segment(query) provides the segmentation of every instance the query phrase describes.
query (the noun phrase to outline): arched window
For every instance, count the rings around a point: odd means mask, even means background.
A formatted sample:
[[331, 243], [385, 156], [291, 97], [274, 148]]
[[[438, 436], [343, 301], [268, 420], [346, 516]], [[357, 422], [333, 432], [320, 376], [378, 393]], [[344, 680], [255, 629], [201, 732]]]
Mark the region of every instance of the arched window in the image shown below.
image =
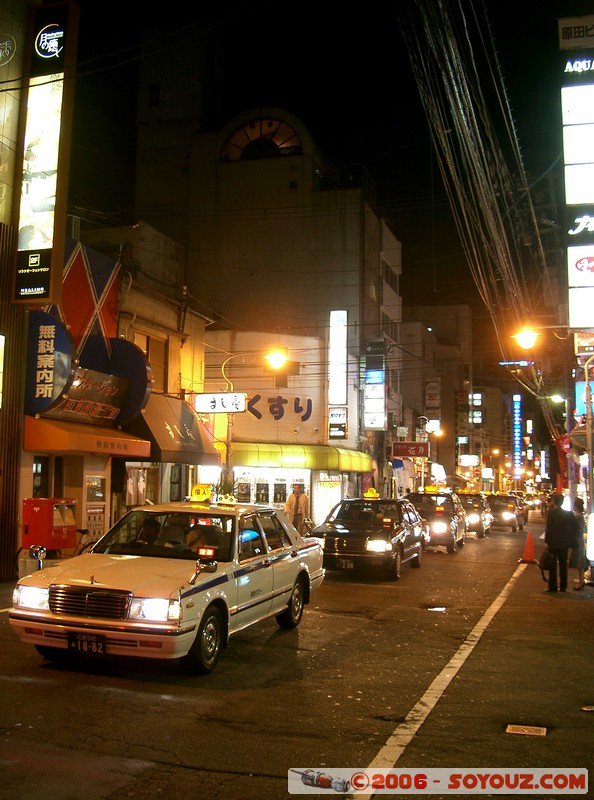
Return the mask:
[[221, 150], [220, 157], [220, 162], [270, 158], [297, 155], [302, 155], [302, 147], [300, 139], [294, 129], [287, 123], [279, 119], [269, 117], [253, 119], [242, 124], [228, 137]]

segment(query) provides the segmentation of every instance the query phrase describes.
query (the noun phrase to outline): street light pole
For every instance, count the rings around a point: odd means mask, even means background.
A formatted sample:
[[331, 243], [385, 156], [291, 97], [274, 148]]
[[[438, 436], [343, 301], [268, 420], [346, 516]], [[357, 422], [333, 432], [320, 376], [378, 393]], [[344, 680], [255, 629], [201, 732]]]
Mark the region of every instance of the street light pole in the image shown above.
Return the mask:
[[[227, 411], [226, 418], [226, 431], [225, 454], [225, 466], [222, 483], [224, 489], [224, 493], [233, 493], [229, 491], [230, 487], [234, 484], [231, 467], [232, 420], [232, 414]], [[229, 356], [222, 362], [221, 369], [222, 376], [226, 383], [226, 391], [231, 393], [235, 390], [233, 383], [226, 373], [225, 369], [228, 363], [233, 359], [241, 355], [246, 355], [243, 353], [237, 353]]]

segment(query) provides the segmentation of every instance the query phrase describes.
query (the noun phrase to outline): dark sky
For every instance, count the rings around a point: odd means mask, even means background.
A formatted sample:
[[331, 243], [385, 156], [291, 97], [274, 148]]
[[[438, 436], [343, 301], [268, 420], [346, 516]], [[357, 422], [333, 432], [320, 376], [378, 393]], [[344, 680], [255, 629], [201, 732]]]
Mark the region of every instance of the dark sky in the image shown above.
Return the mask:
[[[304, 4], [279, 9], [278, 4], [218, 4], [210, 14], [199, 3], [177, 5], [171, 24], [183, 31], [196, 21], [218, 44], [220, 70], [211, 120], [216, 128], [240, 112], [257, 106], [278, 106], [301, 118], [328, 157], [338, 165], [361, 164], [377, 184], [380, 208], [391, 220], [403, 247], [402, 294], [411, 302], [447, 303], [468, 302], [474, 289], [454, 227], [430, 145], [429, 131], [396, 16], [389, 6]], [[137, 48], [140, 21], [147, 15], [146, 2], [128, 1], [123, 22], [120, 2], [80, 0], [81, 13], [77, 93], [70, 196], [73, 204], [111, 214], [114, 222], [133, 222], [131, 208], [133, 199]], [[591, 0], [520, 0], [513, 6], [500, 0], [484, 0], [527, 171], [536, 176], [549, 169], [560, 153], [560, 128], [557, 77], [558, 46], [557, 19], [593, 13]], [[397, 0], [396, 7], [413, 0]]]

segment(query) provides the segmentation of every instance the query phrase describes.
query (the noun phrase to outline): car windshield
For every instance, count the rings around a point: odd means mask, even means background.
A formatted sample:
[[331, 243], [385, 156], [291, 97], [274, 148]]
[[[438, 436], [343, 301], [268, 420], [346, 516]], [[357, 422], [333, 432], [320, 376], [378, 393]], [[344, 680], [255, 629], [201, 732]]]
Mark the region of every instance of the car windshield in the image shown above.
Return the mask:
[[440, 494], [421, 494], [414, 495], [410, 498], [421, 514], [423, 516], [439, 513], [453, 513], [453, 502], [450, 495]]
[[330, 515], [330, 521], [348, 522], [359, 521], [363, 522], [373, 520], [380, 520], [384, 518], [388, 518], [396, 520], [402, 520], [401, 506], [397, 503], [388, 501], [366, 501], [362, 500], [358, 501], [347, 502], [339, 504]]
[[201, 556], [210, 555], [219, 561], [230, 561], [232, 557], [232, 549], [231, 544], [234, 531], [234, 517], [217, 513], [198, 512], [164, 513], [148, 512], [144, 510], [135, 510], [125, 515], [90, 551], [94, 553], [98, 553], [195, 560]]
[[512, 496], [505, 496], [501, 495], [499, 496], [495, 496], [489, 497], [488, 501], [491, 506], [516, 506], [516, 499]]
[[483, 509], [483, 503], [482, 498], [460, 495], [460, 499], [463, 506], [467, 509]]

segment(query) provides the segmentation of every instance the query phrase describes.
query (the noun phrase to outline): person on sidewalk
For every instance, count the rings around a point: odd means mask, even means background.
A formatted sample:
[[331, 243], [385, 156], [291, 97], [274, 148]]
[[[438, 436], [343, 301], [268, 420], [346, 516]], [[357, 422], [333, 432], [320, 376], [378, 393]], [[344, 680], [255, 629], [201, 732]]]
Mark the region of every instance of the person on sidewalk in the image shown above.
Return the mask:
[[[561, 508], [564, 498], [562, 494], [555, 494], [552, 499], [550, 508], [546, 517], [544, 539], [545, 543], [554, 557], [552, 566], [549, 570], [548, 587], [547, 592], [566, 592], [568, 573], [568, 551], [574, 544], [577, 538], [578, 522], [573, 512]], [[559, 568], [559, 586], [557, 582], [557, 564]]]
[[586, 551], [585, 544], [585, 535], [587, 530], [587, 526], [584, 514], [584, 501], [580, 498], [574, 499], [573, 511], [578, 522], [578, 528], [577, 537], [572, 548], [571, 561], [575, 560], [575, 568], [577, 569], [578, 577], [574, 590], [578, 591], [583, 589], [585, 585]]
[[304, 522], [309, 514], [309, 500], [303, 491], [303, 486], [296, 482], [293, 486], [293, 493], [289, 496], [285, 505], [285, 512], [292, 523], [302, 535], [304, 531]]

